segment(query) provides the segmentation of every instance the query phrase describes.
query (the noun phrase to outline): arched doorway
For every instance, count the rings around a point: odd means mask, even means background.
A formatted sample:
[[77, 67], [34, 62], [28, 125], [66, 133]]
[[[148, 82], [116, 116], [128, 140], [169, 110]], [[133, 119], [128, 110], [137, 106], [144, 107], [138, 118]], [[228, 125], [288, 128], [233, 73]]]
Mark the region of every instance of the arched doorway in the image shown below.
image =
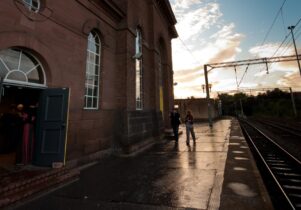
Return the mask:
[[0, 100], [0, 166], [4, 166], [18, 164], [29, 164], [33, 161], [39, 165], [49, 166], [54, 162], [65, 162], [65, 140], [67, 128], [67, 119], [69, 92], [68, 88], [47, 88], [45, 72], [41, 62], [30, 51], [19, 48], [8, 48], [10, 49], [0, 50], [0, 91], [1, 95]]

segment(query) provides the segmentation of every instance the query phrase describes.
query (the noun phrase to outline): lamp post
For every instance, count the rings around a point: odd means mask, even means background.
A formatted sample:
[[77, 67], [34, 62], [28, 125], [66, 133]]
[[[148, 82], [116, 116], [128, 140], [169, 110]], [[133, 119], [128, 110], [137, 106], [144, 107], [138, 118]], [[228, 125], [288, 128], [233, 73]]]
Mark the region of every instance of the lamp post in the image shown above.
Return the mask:
[[301, 76], [301, 69], [299, 59], [298, 53], [295, 41], [293, 30], [295, 27], [296, 26], [289, 26], [288, 28], [291, 32], [294, 45], [296, 55], [297, 59], [297, 61], [299, 69], [300, 74]]

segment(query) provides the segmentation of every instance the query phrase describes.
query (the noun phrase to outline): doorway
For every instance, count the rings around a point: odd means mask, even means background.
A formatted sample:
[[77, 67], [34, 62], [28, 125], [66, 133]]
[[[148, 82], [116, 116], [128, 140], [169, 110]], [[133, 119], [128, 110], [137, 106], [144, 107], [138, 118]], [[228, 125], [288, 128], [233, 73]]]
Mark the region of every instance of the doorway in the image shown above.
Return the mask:
[[[65, 164], [66, 152], [66, 135], [68, 128], [68, 120], [69, 88], [50, 88], [42, 89], [4, 85], [0, 106], [0, 167], [7, 166], [13, 166], [16, 164], [32, 164], [42, 166], [52, 166], [53, 163], [60, 162]], [[23, 113], [21, 118], [19, 107], [21, 103], [23, 107]]]
[[[39, 89], [30, 88], [7, 85], [3, 85], [2, 92], [0, 107], [0, 166], [5, 167], [9, 166], [13, 166], [16, 164], [30, 164], [33, 157], [34, 141], [36, 122], [36, 110], [41, 90]], [[26, 145], [22, 145], [24, 138], [26, 138]], [[26, 155], [23, 157], [21, 156]]]

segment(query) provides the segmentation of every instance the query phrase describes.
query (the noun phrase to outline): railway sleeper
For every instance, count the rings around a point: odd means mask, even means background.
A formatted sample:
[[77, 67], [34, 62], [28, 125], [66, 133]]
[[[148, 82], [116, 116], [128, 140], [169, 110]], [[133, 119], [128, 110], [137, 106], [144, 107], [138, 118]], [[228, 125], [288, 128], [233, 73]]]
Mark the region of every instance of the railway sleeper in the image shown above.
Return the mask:
[[282, 172], [278, 172], [277, 175], [282, 176], [286, 178], [291, 177], [297, 178], [301, 178], [301, 174], [292, 172], [293, 173]]
[[280, 167], [280, 166], [284, 167], [288, 167], [289, 165], [285, 163], [269, 163], [270, 166], [275, 167]]
[[286, 161], [282, 160], [281, 160], [270, 159], [266, 160], [266, 162], [277, 163], [275, 164], [280, 163], [278, 164], [282, 163], [286, 163], [284, 162]]
[[292, 183], [296, 184], [301, 185], [301, 179], [286, 178], [281, 178], [279, 179], [282, 183], [287, 184], [285, 183], [290, 184], [294, 184]]
[[289, 196], [292, 198], [297, 199], [301, 199], [301, 194], [291, 193], [289, 193]]
[[273, 167], [272, 165], [271, 169], [275, 170], [276, 172], [279, 171], [290, 171], [294, 170], [290, 167]]
[[301, 192], [301, 186], [291, 185], [283, 185], [283, 186], [285, 189], [299, 192], [298, 194], [300, 194]]

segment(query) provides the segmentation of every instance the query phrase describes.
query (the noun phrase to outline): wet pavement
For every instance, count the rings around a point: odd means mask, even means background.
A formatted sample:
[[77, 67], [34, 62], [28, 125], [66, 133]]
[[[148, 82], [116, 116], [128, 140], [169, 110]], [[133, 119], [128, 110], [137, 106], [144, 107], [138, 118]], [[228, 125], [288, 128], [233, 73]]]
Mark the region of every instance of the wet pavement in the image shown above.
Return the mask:
[[[208, 209], [219, 209], [224, 177], [224, 171], [226, 163], [230, 134], [231, 120], [221, 120], [213, 124], [213, 128], [209, 128], [207, 124], [195, 124], [195, 131], [197, 139], [195, 144], [191, 141], [188, 147], [185, 142], [186, 138], [184, 127], [182, 127], [184, 133], [180, 137], [178, 144], [171, 140], [160, 142], [150, 149], [136, 156], [123, 158], [113, 157], [101, 160], [98, 164], [81, 171], [80, 180], [74, 183], [19, 207], [20, 210], [31, 209], [31, 210], [40, 209], [46, 210], [61, 209], [141, 209], [199, 209], [203, 210]], [[242, 188], [232, 185], [233, 188], [241, 189]]]

